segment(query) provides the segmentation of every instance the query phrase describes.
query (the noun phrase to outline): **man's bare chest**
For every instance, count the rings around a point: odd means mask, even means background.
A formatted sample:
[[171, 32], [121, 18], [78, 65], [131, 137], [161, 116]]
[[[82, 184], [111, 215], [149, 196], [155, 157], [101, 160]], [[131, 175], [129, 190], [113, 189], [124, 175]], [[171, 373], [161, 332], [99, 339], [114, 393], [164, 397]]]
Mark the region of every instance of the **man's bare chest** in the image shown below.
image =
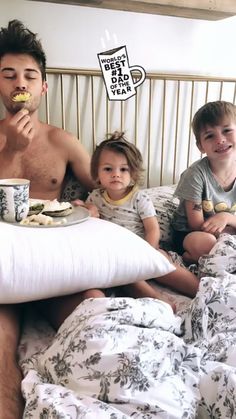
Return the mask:
[[41, 148], [37, 149], [32, 149], [24, 153], [17, 153], [14, 155], [9, 156], [3, 153], [0, 153], [0, 178], [23, 178], [30, 179], [31, 183], [31, 191], [37, 190], [48, 191], [60, 188], [64, 178], [66, 167], [66, 163], [60, 155], [54, 151], [50, 150], [44, 150]]

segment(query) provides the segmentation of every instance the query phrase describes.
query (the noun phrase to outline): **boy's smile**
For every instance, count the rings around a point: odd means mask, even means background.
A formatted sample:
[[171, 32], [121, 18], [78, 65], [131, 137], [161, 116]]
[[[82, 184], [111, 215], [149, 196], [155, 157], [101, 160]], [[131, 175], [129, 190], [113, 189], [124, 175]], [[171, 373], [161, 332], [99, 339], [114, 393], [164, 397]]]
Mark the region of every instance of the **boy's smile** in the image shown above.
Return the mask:
[[236, 125], [232, 122], [223, 120], [221, 124], [214, 126], [206, 125], [202, 131], [200, 135], [200, 143], [199, 148], [202, 153], [206, 153], [208, 157], [213, 159], [220, 156], [223, 157], [228, 157], [232, 152], [236, 152]]

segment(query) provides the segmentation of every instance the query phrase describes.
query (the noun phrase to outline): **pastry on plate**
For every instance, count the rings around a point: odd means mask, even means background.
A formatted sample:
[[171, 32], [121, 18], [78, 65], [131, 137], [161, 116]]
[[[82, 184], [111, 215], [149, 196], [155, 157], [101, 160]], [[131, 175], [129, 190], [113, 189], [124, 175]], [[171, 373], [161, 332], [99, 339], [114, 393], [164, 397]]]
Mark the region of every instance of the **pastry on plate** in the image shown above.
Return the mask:
[[29, 201], [29, 210], [28, 215], [36, 215], [40, 213], [44, 208], [46, 200], [31, 199]]
[[35, 214], [28, 216], [20, 222], [21, 225], [30, 226], [55, 226], [59, 225], [66, 224], [67, 220], [64, 218], [63, 218], [59, 221], [57, 221], [55, 222], [53, 217], [48, 216], [41, 213], [37, 214]]
[[73, 206], [68, 202], [59, 202], [58, 200], [54, 200], [32, 199], [32, 197], [29, 201], [29, 210], [28, 215], [36, 215], [40, 213], [46, 215], [54, 217], [61, 217], [66, 216], [72, 213], [73, 211]]
[[68, 202], [60, 202], [55, 199], [56, 200], [50, 201], [49, 200], [44, 202], [44, 207], [41, 213], [54, 217], [57, 217], [66, 216], [72, 213], [73, 211], [73, 206]]

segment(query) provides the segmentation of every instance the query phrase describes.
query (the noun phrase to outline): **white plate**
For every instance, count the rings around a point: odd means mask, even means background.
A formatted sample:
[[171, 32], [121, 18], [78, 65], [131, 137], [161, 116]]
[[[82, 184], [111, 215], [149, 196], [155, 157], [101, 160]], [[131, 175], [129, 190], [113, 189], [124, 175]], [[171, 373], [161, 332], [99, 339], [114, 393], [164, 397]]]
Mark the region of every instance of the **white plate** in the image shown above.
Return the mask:
[[62, 224], [42, 225], [34, 225], [26, 224], [14, 223], [12, 224], [18, 226], [23, 227], [44, 228], [62, 227], [66, 227], [71, 225], [80, 223], [86, 221], [89, 217], [89, 212], [86, 208], [79, 206], [75, 206], [74, 208], [73, 206], [73, 211], [70, 215], [62, 217], [52, 217], [55, 222], [60, 221], [65, 218], [67, 222]]

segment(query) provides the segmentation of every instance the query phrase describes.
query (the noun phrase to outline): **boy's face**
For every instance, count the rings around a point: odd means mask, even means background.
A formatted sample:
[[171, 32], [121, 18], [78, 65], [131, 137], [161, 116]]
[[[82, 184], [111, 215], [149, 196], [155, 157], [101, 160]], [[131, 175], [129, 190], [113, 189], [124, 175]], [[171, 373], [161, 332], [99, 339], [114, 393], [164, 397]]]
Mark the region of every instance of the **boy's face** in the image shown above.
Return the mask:
[[222, 159], [226, 159], [230, 157], [233, 152], [236, 156], [236, 123], [226, 118], [218, 125], [210, 126], [212, 125], [206, 125], [202, 130], [200, 134], [200, 140], [197, 145], [199, 149], [202, 153], [206, 154], [209, 160]]
[[[3, 102], [9, 114], [14, 114], [24, 107], [30, 111], [28, 112], [33, 112], [38, 109], [42, 95], [44, 95], [47, 90], [47, 83], [42, 81], [42, 76], [38, 65], [34, 58], [27, 54], [5, 54], [0, 61], [0, 93]], [[15, 102], [12, 100], [15, 95], [23, 92], [27, 92], [31, 95], [29, 100], [26, 102]]]

